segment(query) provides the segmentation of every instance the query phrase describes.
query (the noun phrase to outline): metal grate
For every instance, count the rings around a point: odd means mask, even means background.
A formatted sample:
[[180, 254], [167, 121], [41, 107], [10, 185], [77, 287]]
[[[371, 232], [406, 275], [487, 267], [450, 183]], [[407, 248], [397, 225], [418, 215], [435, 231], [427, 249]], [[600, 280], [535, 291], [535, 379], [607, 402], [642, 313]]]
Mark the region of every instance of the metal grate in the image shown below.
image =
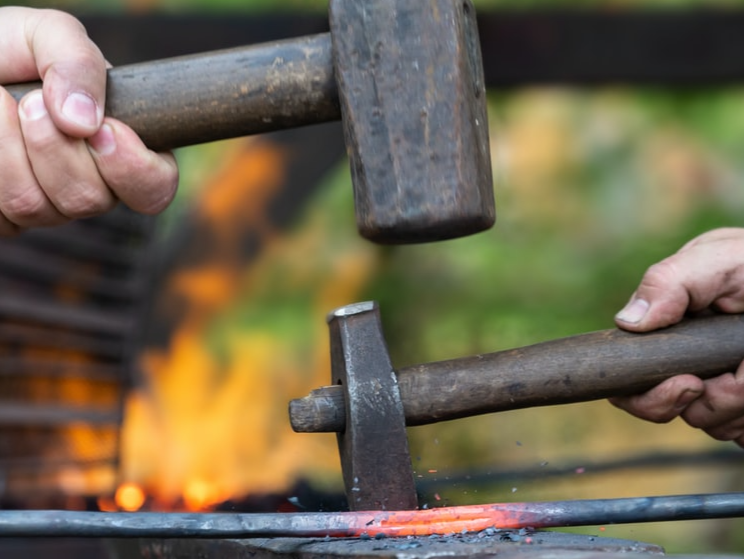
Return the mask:
[[59, 506], [68, 497], [89, 497], [114, 491], [118, 458], [118, 442], [124, 395], [130, 383], [132, 362], [147, 298], [148, 255], [154, 219], [137, 215], [122, 206], [106, 216], [74, 222], [60, 227], [27, 231], [12, 239], [0, 239], [0, 503], [16, 507]]

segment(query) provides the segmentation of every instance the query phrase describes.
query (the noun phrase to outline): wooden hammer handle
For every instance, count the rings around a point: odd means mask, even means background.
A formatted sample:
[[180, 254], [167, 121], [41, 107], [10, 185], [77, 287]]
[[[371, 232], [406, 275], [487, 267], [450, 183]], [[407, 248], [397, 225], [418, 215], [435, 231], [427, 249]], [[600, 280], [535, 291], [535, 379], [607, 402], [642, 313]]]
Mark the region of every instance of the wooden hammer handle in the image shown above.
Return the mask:
[[[704, 379], [735, 371], [744, 358], [744, 315], [718, 315], [709, 317], [691, 319], [666, 329], [644, 334], [635, 334], [615, 329], [596, 332], [540, 343], [522, 348], [407, 367], [396, 372], [407, 425], [414, 426], [488, 413], [545, 405], [568, 404], [642, 392], [677, 374], [692, 374]], [[325, 387], [289, 404], [292, 427], [299, 432], [325, 432], [342, 431], [345, 424], [343, 387]]]
[[[108, 70], [106, 114], [124, 122], [134, 129], [150, 149], [161, 151], [218, 140], [340, 119], [338, 93], [333, 72], [330, 35], [326, 34], [117, 67]], [[37, 82], [11, 85], [6, 88], [16, 100], [42, 84]]]

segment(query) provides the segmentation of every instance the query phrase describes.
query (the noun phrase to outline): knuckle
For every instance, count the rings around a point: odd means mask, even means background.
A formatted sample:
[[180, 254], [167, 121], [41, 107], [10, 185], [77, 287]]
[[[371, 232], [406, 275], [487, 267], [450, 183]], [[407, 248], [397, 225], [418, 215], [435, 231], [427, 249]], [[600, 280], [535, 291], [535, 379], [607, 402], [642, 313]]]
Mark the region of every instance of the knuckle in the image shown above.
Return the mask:
[[667, 258], [650, 266], [644, 275], [642, 283], [652, 288], [661, 287], [673, 284], [679, 276], [679, 273], [671, 258]]
[[39, 17], [52, 26], [64, 25], [68, 28], [77, 28], [80, 32], [85, 32], [85, 28], [81, 22], [73, 16], [63, 11], [52, 8], [39, 10]]
[[662, 424], [668, 423], [677, 417], [678, 414], [673, 410], [664, 408], [660, 406], [655, 406], [646, 404], [636, 396], [611, 398], [609, 402], [616, 407], [640, 419], [654, 423]]
[[24, 188], [21, 194], [7, 199], [2, 202], [2, 213], [10, 222], [20, 225], [30, 225], [42, 222], [46, 213], [46, 197], [36, 188]]
[[75, 196], [62, 196], [54, 200], [54, 204], [60, 213], [66, 217], [72, 219], [80, 219], [100, 215], [112, 209], [115, 202], [110, 194], [105, 188], [95, 187], [86, 187], [79, 190]]
[[51, 119], [48, 115], [38, 120], [31, 121], [25, 120], [21, 121], [21, 125], [26, 149], [30, 159], [34, 160], [47, 157], [54, 152], [60, 147], [61, 139], [56, 128], [52, 123]]
[[136, 211], [149, 215], [157, 214], [163, 211], [174, 198], [179, 183], [179, 174], [176, 166], [161, 161], [157, 155], [152, 156], [128, 167], [106, 175], [106, 181], [122, 200]]
[[57, 32], [64, 31], [66, 36], [72, 38], [79, 37], [92, 44], [88, 36], [87, 31], [81, 21], [72, 15], [64, 11], [52, 8], [38, 10], [38, 14], [39, 30], [43, 36], [49, 30], [53, 30]]
[[100, 50], [90, 38], [82, 22], [72, 15], [56, 9], [39, 10], [38, 25], [36, 29], [36, 36], [45, 37], [52, 33], [65, 37], [65, 56], [51, 61], [49, 66], [43, 69], [42, 74], [46, 82], [47, 76], [48, 69], [54, 74], [65, 68], [79, 68], [89, 72], [93, 69], [103, 69], [105, 65], [105, 60]]
[[156, 192], [147, 203], [142, 206], [141, 212], [149, 215], [154, 215], [159, 213], [166, 209], [173, 199], [177, 188], [178, 181], [177, 180], [172, 180], [166, 181], [156, 187]]

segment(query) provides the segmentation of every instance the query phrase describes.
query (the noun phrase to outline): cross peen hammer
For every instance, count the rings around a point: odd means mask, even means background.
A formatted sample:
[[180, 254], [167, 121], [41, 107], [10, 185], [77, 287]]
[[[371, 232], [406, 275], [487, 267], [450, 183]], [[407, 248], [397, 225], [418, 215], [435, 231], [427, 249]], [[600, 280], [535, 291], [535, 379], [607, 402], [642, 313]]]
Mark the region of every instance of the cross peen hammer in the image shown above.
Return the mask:
[[369, 302], [345, 306], [329, 315], [333, 386], [323, 387], [289, 404], [291, 425], [296, 432], [337, 432], [347, 497], [352, 511], [386, 508], [416, 508], [417, 502], [405, 427], [488, 413], [545, 405], [575, 403], [643, 392], [676, 374], [693, 374], [705, 379], [736, 370], [744, 358], [744, 315], [720, 315], [690, 319], [663, 330], [640, 334], [611, 329], [545, 342], [521, 348], [393, 369], [385, 346], [377, 303]]
[[[358, 229], [364, 237], [379, 243], [407, 243], [433, 241], [467, 235], [489, 228], [495, 219], [484, 80], [475, 14], [470, 0], [330, 0], [330, 33], [296, 39], [113, 68], [108, 71], [106, 114], [130, 125], [150, 148], [158, 151], [244, 135], [342, 119], [351, 170]], [[17, 100], [40, 83], [6, 87]]]

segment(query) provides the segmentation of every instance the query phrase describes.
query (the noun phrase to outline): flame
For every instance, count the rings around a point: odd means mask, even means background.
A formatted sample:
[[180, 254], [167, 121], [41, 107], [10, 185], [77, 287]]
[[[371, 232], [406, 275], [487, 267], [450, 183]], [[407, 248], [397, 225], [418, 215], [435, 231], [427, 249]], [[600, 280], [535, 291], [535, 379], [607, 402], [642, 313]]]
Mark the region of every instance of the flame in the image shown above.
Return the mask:
[[142, 488], [138, 485], [134, 483], [124, 483], [117, 488], [114, 499], [116, 504], [120, 510], [131, 512], [137, 511], [144, 505], [146, 497]]
[[[54, 499], [55, 507], [64, 502], [67, 508], [84, 508], [85, 504], [79, 497], [112, 493], [117, 477], [115, 460], [118, 453], [119, 412], [122, 387], [117, 379], [93, 378], [81, 373], [81, 369], [96, 365], [94, 358], [79, 350], [65, 349], [28, 345], [19, 348], [3, 347], [2, 354], [28, 363], [30, 374], [15, 378], [4, 379], [1, 390], [3, 399], [13, 400], [26, 407], [28, 415], [40, 422], [40, 427], [28, 432], [28, 437], [23, 440], [18, 432], [19, 447], [13, 448], [18, 457], [48, 460], [53, 467], [44, 470], [12, 468], [5, 472], [5, 493], [13, 498], [20, 498], [37, 506], [48, 506], [46, 499]], [[98, 419], [89, 423], [85, 418], [88, 412]], [[46, 496], [35, 503], [32, 493]], [[38, 371], [32, 367], [38, 363], [41, 367]], [[52, 370], [50, 374], [45, 373], [47, 367]], [[45, 417], [50, 411], [52, 419]]]
[[186, 508], [191, 511], [208, 510], [215, 505], [225, 501], [231, 495], [215, 484], [205, 480], [195, 478], [189, 480], [183, 490], [183, 500]]
[[[132, 392], [126, 403], [122, 443], [122, 478], [146, 488], [154, 502], [151, 508], [205, 510], [227, 499], [286, 490], [299, 475], [311, 475], [321, 481], [338, 478], [338, 455], [334, 435], [305, 437], [290, 430], [286, 402], [329, 380], [330, 366], [326, 326], [322, 318], [329, 309], [355, 300], [371, 273], [377, 253], [364, 241], [346, 242], [330, 251], [318, 217], [311, 214], [309, 226], [289, 239], [279, 236], [266, 218], [272, 197], [282, 186], [291, 155], [264, 138], [247, 140], [210, 184], [205, 185], [203, 199], [196, 204], [201, 222], [207, 224], [215, 243], [198, 267], [176, 270], [169, 284], [168, 299], [179, 306], [180, 320], [167, 348], [147, 350], [140, 361], [148, 384]], [[240, 251], [248, 230], [259, 237], [261, 255], [247, 268]]]

